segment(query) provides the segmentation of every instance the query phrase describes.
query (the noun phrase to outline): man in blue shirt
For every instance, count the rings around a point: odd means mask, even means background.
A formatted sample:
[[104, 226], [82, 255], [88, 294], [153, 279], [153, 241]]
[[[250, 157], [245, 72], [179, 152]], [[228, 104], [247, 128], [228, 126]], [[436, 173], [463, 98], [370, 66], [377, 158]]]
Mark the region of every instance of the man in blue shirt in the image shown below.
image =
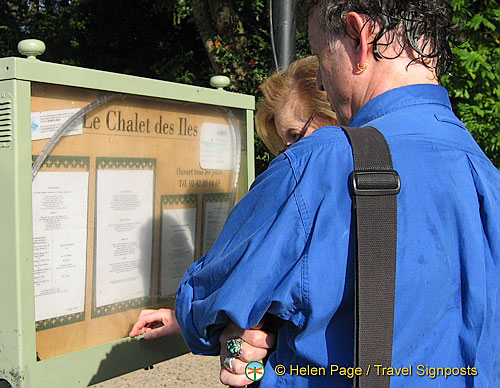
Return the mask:
[[[363, 0], [343, 1], [323, 1], [313, 6], [309, 21], [311, 50], [319, 59], [318, 87], [325, 89], [342, 125], [375, 127], [384, 134], [391, 149], [394, 167], [401, 177], [402, 188], [398, 198], [398, 235], [393, 355], [393, 368], [407, 368], [404, 375], [392, 376], [391, 387], [500, 387], [500, 174], [483, 153], [464, 126], [452, 112], [447, 91], [437, 83], [449, 60], [448, 34], [451, 27], [451, 9], [445, 0], [368, 2]], [[350, 387], [353, 381], [347, 370], [353, 363], [353, 310], [352, 201], [348, 193], [348, 178], [353, 168], [351, 146], [339, 127], [324, 127], [294, 145], [272, 163], [267, 171], [257, 178], [250, 191], [235, 208], [210, 252], [192, 265], [182, 280], [177, 293], [176, 314], [183, 335], [191, 350], [199, 355], [220, 353], [219, 336], [230, 320], [242, 329], [256, 326], [267, 313], [284, 321], [279, 330], [276, 350], [270, 354], [260, 387]], [[225, 371], [222, 375], [222, 382], [244, 385], [245, 379]]]

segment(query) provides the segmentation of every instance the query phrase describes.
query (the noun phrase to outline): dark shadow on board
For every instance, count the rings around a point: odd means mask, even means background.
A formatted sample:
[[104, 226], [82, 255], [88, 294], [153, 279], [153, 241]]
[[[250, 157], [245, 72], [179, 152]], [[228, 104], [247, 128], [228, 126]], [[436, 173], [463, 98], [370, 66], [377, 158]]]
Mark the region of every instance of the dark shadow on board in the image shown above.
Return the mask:
[[127, 342], [114, 346], [111, 350], [101, 362], [96, 373], [91, 379], [87, 385], [90, 386], [122, 375], [137, 370], [165, 361], [189, 352], [189, 350], [183, 339], [180, 335], [173, 335], [153, 340], [135, 339], [131, 339]]

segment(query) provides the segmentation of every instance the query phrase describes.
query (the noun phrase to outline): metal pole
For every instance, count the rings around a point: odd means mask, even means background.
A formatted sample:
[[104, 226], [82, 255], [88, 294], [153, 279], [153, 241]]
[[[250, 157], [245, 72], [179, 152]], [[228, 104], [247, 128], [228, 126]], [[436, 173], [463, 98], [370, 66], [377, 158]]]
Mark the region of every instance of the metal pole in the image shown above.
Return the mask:
[[275, 64], [278, 70], [286, 69], [296, 58], [296, 34], [295, 11], [296, 0], [270, 0], [271, 24], [271, 37], [273, 45]]

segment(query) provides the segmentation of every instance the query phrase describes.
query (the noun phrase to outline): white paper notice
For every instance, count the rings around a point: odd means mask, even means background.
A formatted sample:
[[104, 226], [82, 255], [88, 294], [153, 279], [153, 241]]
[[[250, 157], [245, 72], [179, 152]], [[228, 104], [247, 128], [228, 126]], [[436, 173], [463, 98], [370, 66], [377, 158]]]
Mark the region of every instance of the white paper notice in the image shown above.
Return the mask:
[[186, 270], [195, 261], [195, 242], [196, 220], [196, 208], [188, 208], [186, 209], [171, 209], [163, 211], [162, 220], [162, 245], [161, 250], [162, 254], [161, 263], [161, 297], [171, 296], [175, 294], [179, 283]]
[[147, 296], [150, 294], [152, 256], [153, 232], [154, 170], [97, 170], [96, 223], [96, 308], [111, 304]]
[[[31, 112], [31, 136], [32, 140], [37, 140], [51, 138], [54, 133], [74, 114], [80, 110], [80, 108], [73, 108], [69, 109], [56, 110], [40, 112]], [[75, 121], [65, 132], [64, 135], [75, 135], [83, 133], [83, 123], [81, 119]]]
[[232, 138], [231, 129], [228, 125], [212, 123], [204, 123], [201, 128], [200, 143], [200, 166], [204, 169], [229, 170], [233, 168], [234, 161], [233, 161], [236, 150], [234, 148], [235, 146]]
[[204, 208], [205, 214], [204, 214], [203, 237], [203, 254], [206, 254], [210, 249], [220, 233], [229, 214], [230, 204], [227, 200], [223, 202], [206, 202]]
[[86, 263], [88, 182], [89, 176], [88, 172], [39, 172], [33, 182], [32, 190], [33, 196], [33, 233], [35, 300], [35, 317], [36, 321], [72, 314], [84, 311]]

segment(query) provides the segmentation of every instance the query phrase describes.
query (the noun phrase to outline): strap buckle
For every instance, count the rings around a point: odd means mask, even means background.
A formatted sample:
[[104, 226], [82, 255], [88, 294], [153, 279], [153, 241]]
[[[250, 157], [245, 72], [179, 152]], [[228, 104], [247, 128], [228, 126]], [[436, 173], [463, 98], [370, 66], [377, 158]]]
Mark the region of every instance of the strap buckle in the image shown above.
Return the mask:
[[400, 191], [401, 185], [399, 174], [394, 170], [356, 170], [351, 173], [351, 180], [354, 194], [361, 196], [397, 195]]

